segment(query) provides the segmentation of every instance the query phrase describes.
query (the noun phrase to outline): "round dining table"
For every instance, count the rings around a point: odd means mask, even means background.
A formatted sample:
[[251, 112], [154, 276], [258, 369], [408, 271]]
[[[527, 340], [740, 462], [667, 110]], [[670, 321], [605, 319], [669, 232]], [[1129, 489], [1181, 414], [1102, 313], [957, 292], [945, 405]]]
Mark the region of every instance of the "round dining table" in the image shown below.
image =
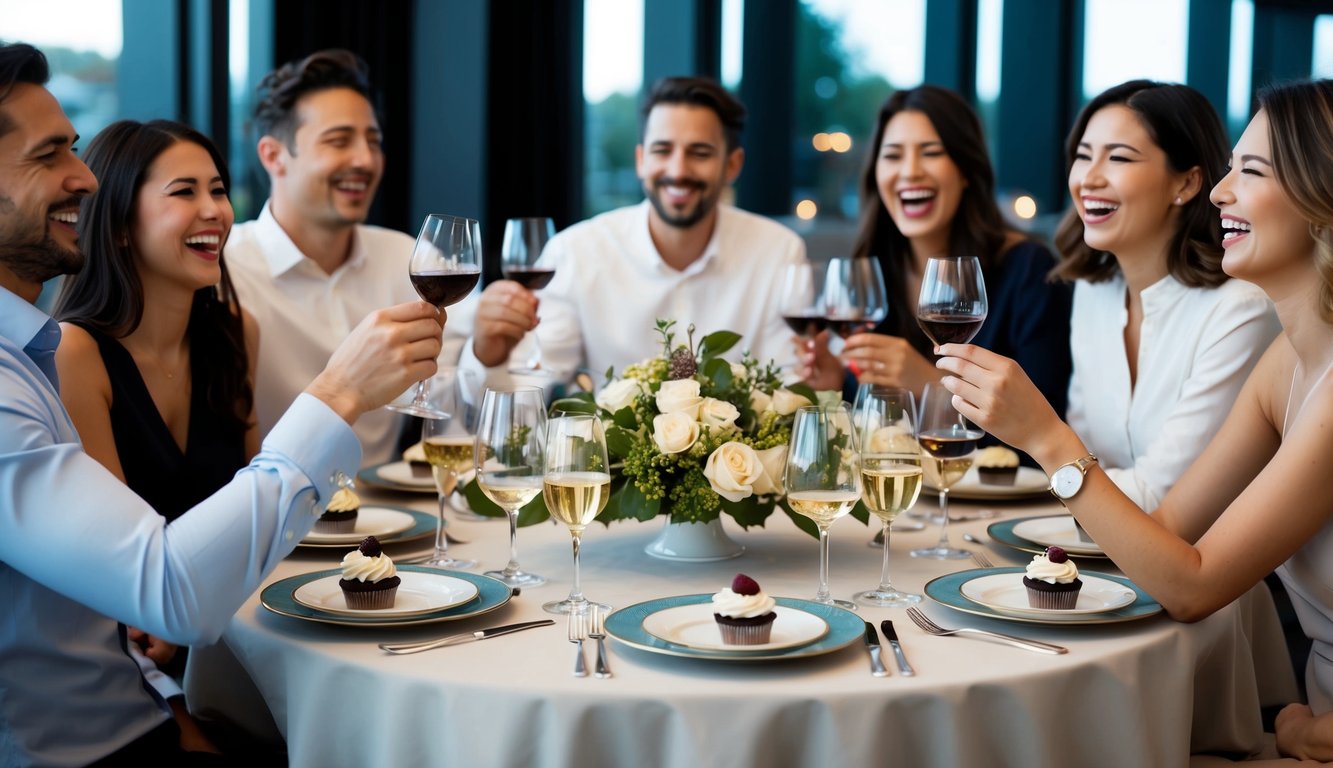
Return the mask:
[[[607, 639], [611, 678], [577, 677], [565, 620], [542, 612], [542, 603], [566, 596], [573, 580], [571, 541], [566, 527], [550, 522], [519, 529], [518, 554], [524, 568], [549, 578], [480, 616], [409, 626], [340, 626], [272, 612], [256, 593], [240, 608], [217, 645], [191, 650], [186, 699], [197, 716], [224, 719], [260, 739], [285, 740], [291, 766], [782, 766], [1178, 766], [1198, 751], [1244, 755], [1262, 748], [1261, 706], [1297, 700], [1295, 681], [1272, 600], [1263, 584], [1202, 621], [1184, 625], [1160, 613], [1117, 622], [1054, 625], [980, 616], [926, 598], [918, 607], [939, 626], [993, 630], [1064, 646], [1065, 655], [1044, 654], [965, 636], [933, 636], [919, 629], [901, 608], [859, 607], [854, 615], [877, 626], [890, 619], [916, 675], [904, 677], [885, 643], [886, 677], [874, 677], [863, 639], [820, 643], [818, 652], [785, 652], [761, 661], [720, 653], [673, 655], [648, 643]], [[591, 525], [582, 542], [582, 587], [588, 598], [631, 611], [647, 601], [717, 592], [745, 572], [774, 597], [811, 600], [818, 585], [818, 544], [778, 510], [763, 526], [744, 530], [725, 517], [724, 529], [745, 551], [737, 558], [713, 562], [676, 562], [649, 557], [644, 550], [663, 530], [664, 520]], [[953, 500], [952, 542], [979, 552], [996, 566], [1022, 565], [1032, 556], [992, 540], [993, 524], [1063, 511], [1047, 494], [1014, 499]], [[830, 586], [836, 599], [877, 585], [882, 551], [868, 545], [875, 531], [848, 517], [831, 526]], [[893, 584], [919, 594], [930, 581], [979, 566], [971, 560], [913, 559], [908, 551], [935, 542], [937, 526], [891, 536]], [[452, 521], [452, 554], [481, 561], [473, 573], [503, 566], [509, 556], [508, 526], [502, 521]], [[421, 640], [541, 618], [557, 618], [554, 625], [408, 655], [389, 655], [378, 644]], [[280, 565], [267, 583], [336, 567], [346, 548], [300, 548]], [[434, 495], [362, 487], [363, 503], [433, 512]], [[385, 546], [400, 561], [429, 550], [431, 538]], [[1079, 559], [1083, 573], [1118, 573], [1106, 559]], [[917, 507], [932, 510], [936, 501], [923, 493]], [[595, 646], [585, 642], [591, 669]]]

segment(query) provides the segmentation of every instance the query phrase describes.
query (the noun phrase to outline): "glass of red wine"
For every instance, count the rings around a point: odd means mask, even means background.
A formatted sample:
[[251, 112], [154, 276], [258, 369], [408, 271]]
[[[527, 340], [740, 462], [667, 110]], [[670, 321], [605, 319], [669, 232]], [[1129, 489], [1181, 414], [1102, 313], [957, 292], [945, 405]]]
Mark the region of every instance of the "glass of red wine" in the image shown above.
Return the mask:
[[784, 268], [780, 299], [780, 311], [784, 320], [793, 333], [808, 341], [812, 339], [827, 327], [827, 323], [820, 293], [816, 288], [815, 271], [811, 264], [804, 262], [788, 265]]
[[918, 323], [927, 336], [937, 345], [969, 342], [981, 328], [988, 313], [987, 295], [979, 259], [975, 256], [957, 257], [929, 257], [923, 274], [917, 310]]
[[824, 291], [824, 307], [828, 328], [844, 340], [855, 334], [872, 331], [887, 314], [888, 304], [884, 280], [878, 260], [873, 258], [835, 258], [830, 260], [827, 270]]
[[[517, 282], [528, 290], [535, 291], [544, 288], [555, 276], [554, 266], [539, 265], [539, 259], [547, 243], [555, 234], [554, 222], [549, 218], [511, 218], [506, 221], [501, 254], [502, 275], [507, 279]], [[511, 368], [509, 372], [533, 376], [545, 376], [550, 374], [541, 367], [541, 350], [537, 332], [532, 332], [533, 350], [524, 365]]]
[[962, 559], [970, 556], [969, 552], [952, 546], [948, 537], [948, 495], [950, 488], [964, 476], [973, 463], [973, 456], [978, 442], [984, 435], [983, 431], [966, 420], [952, 405], [952, 394], [937, 381], [925, 385], [921, 401], [917, 440], [923, 452], [922, 459], [924, 479], [938, 490], [941, 521], [940, 538], [935, 546], [911, 550], [912, 557], [939, 559]]
[[[442, 309], [457, 303], [469, 294], [478, 283], [481, 273], [481, 248], [478, 222], [474, 219], [431, 213], [426, 218], [416, 241], [409, 266], [410, 281], [422, 299]], [[450, 414], [431, 404], [429, 397], [429, 379], [417, 383], [412, 401], [406, 404], [393, 403], [386, 407], [396, 411], [428, 419], [448, 418]]]

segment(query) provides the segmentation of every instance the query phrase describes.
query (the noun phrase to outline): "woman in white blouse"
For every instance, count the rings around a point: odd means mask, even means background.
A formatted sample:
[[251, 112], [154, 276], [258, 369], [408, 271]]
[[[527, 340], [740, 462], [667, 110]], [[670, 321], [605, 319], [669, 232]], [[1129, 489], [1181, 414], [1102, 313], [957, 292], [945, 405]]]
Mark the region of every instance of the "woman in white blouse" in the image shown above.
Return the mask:
[[1216, 433], [1255, 363], [1280, 329], [1270, 301], [1251, 283], [1229, 280], [1221, 268], [1220, 223], [1206, 193], [1225, 175], [1228, 152], [1221, 122], [1205, 97], [1187, 86], [1138, 80], [1115, 86], [1093, 99], [1081, 113], [1068, 139], [1069, 189], [1074, 205], [1055, 236], [1063, 259], [1055, 274], [1077, 280], [1071, 324], [1073, 364], [1067, 419], [1119, 488], [1143, 509], [1151, 512]]

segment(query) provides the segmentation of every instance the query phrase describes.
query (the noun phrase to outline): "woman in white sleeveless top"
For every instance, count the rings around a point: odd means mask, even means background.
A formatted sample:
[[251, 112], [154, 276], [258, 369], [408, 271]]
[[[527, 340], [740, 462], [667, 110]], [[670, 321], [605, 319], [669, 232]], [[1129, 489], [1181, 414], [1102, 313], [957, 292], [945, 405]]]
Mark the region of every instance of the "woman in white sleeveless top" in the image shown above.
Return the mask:
[[1229, 172], [1210, 193], [1223, 222], [1224, 271], [1260, 286], [1274, 302], [1283, 330], [1258, 363], [1216, 437], [1150, 515], [1145, 515], [1109, 479], [1077, 435], [1054, 414], [1012, 361], [971, 345], [945, 345], [939, 367], [953, 374], [943, 379], [960, 411], [1005, 442], [1029, 453], [1051, 477], [1069, 508], [1115, 563], [1180, 621], [1197, 621], [1232, 601], [1277, 568], [1314, 647], [1306, 670], [1310, 708], [1292, 704], [1278, 718], [1277, 746], [1285, 755], [1333, 761], [1333, 608], [1333, 384], [1333, 99], [1333, 80], [1278, 85], [1260, 95], [1260, 109], [1235, 147]]

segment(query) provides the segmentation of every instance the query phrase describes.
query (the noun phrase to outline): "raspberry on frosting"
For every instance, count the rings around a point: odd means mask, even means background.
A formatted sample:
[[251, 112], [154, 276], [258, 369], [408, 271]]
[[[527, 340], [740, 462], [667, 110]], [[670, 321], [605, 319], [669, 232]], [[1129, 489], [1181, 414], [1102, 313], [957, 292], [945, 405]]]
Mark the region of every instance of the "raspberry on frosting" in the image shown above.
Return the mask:
[[730, 588], [736, 594], [749, 596], [758, 594], [761, 590], [757, 582], [747, 575], [738, 573], [734, 578]]
[[1046, 552], [1047, 558], [1050, 562], [1060, 564], [1068, 561], [1068, 556], [1065, 550], [1057, 546], [1049, 546]]
[[367, 537], [360, 542], [358, 549], [363, 556], [370, 557], [378, 557], [382, 552], [381, 546], [376, 537], [372, 535]]

